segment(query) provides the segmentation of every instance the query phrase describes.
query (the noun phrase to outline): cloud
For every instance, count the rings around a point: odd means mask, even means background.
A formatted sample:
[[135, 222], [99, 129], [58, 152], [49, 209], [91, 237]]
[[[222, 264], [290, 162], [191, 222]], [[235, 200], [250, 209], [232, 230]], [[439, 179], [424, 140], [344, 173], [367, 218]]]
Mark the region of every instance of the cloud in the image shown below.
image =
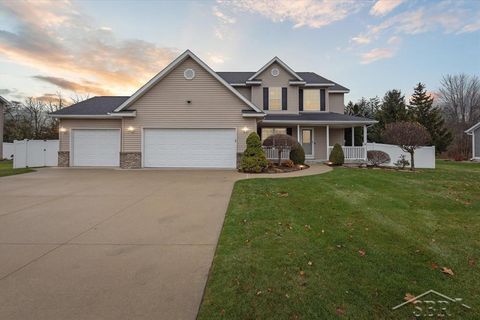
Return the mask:
[[9, 89], [0, 89], [0, 95], [7, 95], [11, 93], [13, 93], [13, 91]]
[[383, 16], [387, 14], [393, 10], [403, 2], [403, 0], [378, 0], [370, 10], [370, 14], [376, 16]]
[[97, 86], [93, 86], [91, 81], [86, 81], [82, 84], [64, 79], [64, 78], [48, 76], [37, 75], [32, 77], [32, 78], [46, 82], [57, 86], [62, 89], [67, 90], [78, 93], [90, 93], [96, 95], [109, 95], [113, 94], [110, 91]]
[[75, 78], [82, 77], [99, 83], [103, 83], [116, 93], [127, 94], [140, 86], [154, 74], [163, 68], [177, 54], [177, 50], [169, 47], [162, 47], [150, 42], [136, 39], [120, 39], [107, 27], [95, 27], [95, 21], [79, 12], [77, 8], [69, 1], [57, 1], [53, 3], [46, 1], [5, 1], [0, 3], [0, 9], [16, 21], [15, 28], [11, 30], [0, 30], [0, 55], [16, 63], [32, 66], [44, 72], [68, 75]]
[[221, 2], [223, 5], [231, 7], [236, 10], [259, 14], [275, 22], [280, 22], [289, 21], [294, 23], [294, 28], [305, 27], [320, 28], [335, 22], [339, 21], [356, 12], [366, 4], [362, 1], [340, 0], [333, 1], [329, 0], [298, 0], [294, 1], [288, 0], [234, 0]]
[[225, 57], [219, 54], [216, 54], [208, 53], [208, 61], [213, 64], [217, 65], [219, 64], [223, 64], [225, 61]]
[[371, 39], [369, 37], [361, 35], [354, 37], [350, 40], [358, 44], [367, 44], [371, 42]]
[[221, 11], [220, 10], [217, 5], [212, 8], [213, 11], [213, 15], [217, 17], [222, 23], [227, 24], [234, 24], [236, 21], [236, 19], [227, 15]]
[[362, 53], [362, 58], [361, 63], [364, 64], [368, 64], [378, 60], [394, 57], [396, 49], [390, 48], [375, 48], [371, 50], [363, 54]]

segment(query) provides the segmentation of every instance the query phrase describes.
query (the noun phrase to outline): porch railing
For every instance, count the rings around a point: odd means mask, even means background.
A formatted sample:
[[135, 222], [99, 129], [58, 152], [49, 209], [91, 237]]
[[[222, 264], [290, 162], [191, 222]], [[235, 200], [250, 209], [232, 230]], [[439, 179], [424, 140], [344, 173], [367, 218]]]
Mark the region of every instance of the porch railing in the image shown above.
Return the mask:
[[[262, 147], [265, 153], [266, 158], [269, 160], [278, 160], [278, 149], [274, 147], [268, 147], [264, 146]], [[281, 153], [281, 160], [288, 160], [289, 158], [290, 152], [290, 148], [288, 147], [284, 147]]]
[[[366, 147], [364, 146], [342, 146], [343, 151], [345, 159], [346, 160], [362, 160], [366, 159]], [[329, 156], [333, 148], [333, 146], [329, 146]]]

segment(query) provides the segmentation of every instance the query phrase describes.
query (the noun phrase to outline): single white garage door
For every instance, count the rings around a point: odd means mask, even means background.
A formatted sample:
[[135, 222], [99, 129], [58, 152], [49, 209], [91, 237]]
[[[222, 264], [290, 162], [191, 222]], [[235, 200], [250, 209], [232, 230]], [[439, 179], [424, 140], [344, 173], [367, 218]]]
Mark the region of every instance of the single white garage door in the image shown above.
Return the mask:
[[73, 155], [73, 166], [119, 166], [120, 140], [120, 129], [74, 129], [72, 132], [72, 141], [71, 139]]
[[209, 168], [236, 168], [236, 133], [235, 129], [144, 129], [144, 167], [186, 167]]

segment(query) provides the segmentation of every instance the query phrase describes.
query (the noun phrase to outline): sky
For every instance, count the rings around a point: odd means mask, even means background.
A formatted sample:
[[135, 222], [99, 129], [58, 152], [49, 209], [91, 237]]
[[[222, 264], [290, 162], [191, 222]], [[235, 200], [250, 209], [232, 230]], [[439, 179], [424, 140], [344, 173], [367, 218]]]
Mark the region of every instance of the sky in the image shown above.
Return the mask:
[[60, 91], [64, 97], [108, 95], [130, 95], [186, 49], [190, 49], [216, 71], [256, 71], [276, 55], [296, 71], [312, 71], [351, 89], [345, 100], [355, 101], [362, 97], [383, 96], [388, 89], [400, 89], [409, 98], [416, 83], [423, 82], [431, 92], [438, 91], [442, 75], [463, 73], [480, 76], [480, 0], [442, 0], [434, 1], [412, 0], [238, 0], [198, 1], [40, 1], [0, 0], [0, 95], [10, 100], [24, 100], [27, 96], [48, 99]]

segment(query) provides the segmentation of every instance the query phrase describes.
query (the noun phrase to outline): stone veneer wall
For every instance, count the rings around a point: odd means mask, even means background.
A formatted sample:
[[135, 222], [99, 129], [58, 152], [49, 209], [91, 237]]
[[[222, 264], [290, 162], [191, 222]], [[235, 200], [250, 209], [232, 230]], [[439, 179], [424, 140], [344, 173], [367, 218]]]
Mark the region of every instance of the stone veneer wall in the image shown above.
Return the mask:
[[141, 152], [121, 152], [120, 155], [120, 167], [123, 169], [136, 169], [141, 168]]
[[70, 156], [69, 151], [58, 151], [58, 167], [69, 167], [70, 161]]

